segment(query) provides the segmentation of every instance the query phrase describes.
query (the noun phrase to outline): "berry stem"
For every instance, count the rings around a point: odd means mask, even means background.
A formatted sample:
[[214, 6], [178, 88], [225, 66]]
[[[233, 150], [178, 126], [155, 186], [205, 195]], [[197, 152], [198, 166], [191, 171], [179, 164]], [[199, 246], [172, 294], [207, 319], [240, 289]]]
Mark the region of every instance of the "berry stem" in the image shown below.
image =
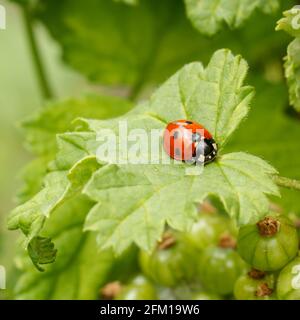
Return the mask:
[[266, 275], [267, 274], [263, 271], [258, 270], [254, 268], [253, 268], [248, 272], [248, 276], [253, 279], [260, 280], [258, 279], [263, 279]]
[[274, 176], [273, 179], [276, 184], [281, 187], [289, 188], [290, 189], [299, 190], [300, 192], [300, 181], [298, 180], [288, 178], [280, 176]]
[[45, 99], [51, 99], [53, 96], [53, 94], [47, 79], [45, 70], [43, 64], [39, 48], [38, 48], [36, 36], [34, 31], [33, 22], [32, 16], [30, 8], [26, 5], [21, 5], [22, 9], [25, 28], [27, 35], [33, 61], [35, 65], [36, 72], [39, 82], [42, 94]]
[[162, 240], [158, 243], [158, 249], [160, 250], [164, 250], [169, 248], [175, 245], [176, 244], [176, 240], [173, 234], [172, 233], [167, 231], [163, 236]]

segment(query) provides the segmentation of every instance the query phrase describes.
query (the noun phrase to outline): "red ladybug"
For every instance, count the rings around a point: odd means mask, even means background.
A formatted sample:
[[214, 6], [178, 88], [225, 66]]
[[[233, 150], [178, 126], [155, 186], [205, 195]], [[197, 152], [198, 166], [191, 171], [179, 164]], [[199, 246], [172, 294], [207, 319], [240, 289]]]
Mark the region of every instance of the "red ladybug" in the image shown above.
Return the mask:
[[218, 148], [216, 143], [209, 131], [207, 130], [201, 125], [193, 121], [185, 120], [177, 120], [168, 124], [165, 130], [163, 140], [164, 148], [167, 154], [173, 159], [187, 162], [207, 164], [215, 159], [217, 155]]

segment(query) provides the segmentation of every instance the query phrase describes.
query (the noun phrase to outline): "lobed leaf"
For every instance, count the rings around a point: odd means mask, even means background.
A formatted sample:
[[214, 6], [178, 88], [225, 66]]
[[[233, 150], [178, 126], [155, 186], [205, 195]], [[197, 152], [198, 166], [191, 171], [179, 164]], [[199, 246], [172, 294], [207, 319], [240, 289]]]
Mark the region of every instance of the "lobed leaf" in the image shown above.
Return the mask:
[[[281, 175], [294, 179], [300, 179], [300, 174], [299, 170], [300, 164], [300, 130], [299, 119], [287, 109], [288, 101], [288, 97], [285, 84], [281, 83], [274, 84], [267, 81], [261, 76], [255, 76], [252, 81], [257, 89], [256, 98], [250, 113], [248, 121], [242, 126], [241, 126], [225, 148], [226, 152], [231, 152], [235, 150], [242, 150], [253, 153], [271, 163], [277, 168]], [[272, 199], [272, 201], [281, 205], [286, 211], [300, 214], [300, 209], [298, 205], [299, 194], [296, 190], [281, 189], [282, 197], [279, 199]], [[270, 115], [272, 115], [272, 122], [270, 122]]]
[[[81, 119], [75, 124], [80, 131], [64, 133], [58, 136], [59, 151], [56, 160], [50, 167], [62, 173], [66, 181], [65, 190], [56, 191], [61, 203], [72, 197], [76, 197], [82, 192], [95, 202], [85, 221], [85, 230], [94, 230], [97, 234], [97, 240], [100, 248], [113, 247], [116, 252], [121, 253], [133, 243], [146, 250], [151, 250], [160, 238], [167, 224], [177, 230], [188, 230], [196, 216], [196, 204], [201, 203], [209, 195], [215, 195], [221, 200], [226, 210], [238, 223], [243, 224], [254, 221], [266, 213], [268, 206], [267, 194], [278, 195], [278, 190], [271, 177], [277, 171], [259, 158], [243, 153], [220, 154], [218, 159], [204, 168], [201, 175], [190, 175], [185, 171], [192, 168], [185, 163], [148, 165], [142, 164], [122, 164], [113, 159], [109, 159], [110, 164], [97, 153], [98, 148], [104, 143], [100, 138], [102, 129], [110, 129], [118, 135], [120, 121], [127, 121], [128, 129], [144, 129], [149, 132], [153, 128], [163, 130], [168, 122], [181, 118], [198, 121], [211, 131], [222, 150], [226, 142], [247, 114], [249, 109], [248, 105], [253, 95], [253, 88], [242, 85], [247, 72], [247, 63], [239, 56], [235, 56], [228, 50], [218, 50], [205, 69], [201, 63], [193, 63], [184, 67], [162, 85], [149, 100], [133, 109], [127, 114], [118, 118], [107, 120]], [[16, 209], [10, 219], [10, 225], [25, 231], [20, 222], [25, 221], [28, 226], [25, 234], [30, 238], [39, 234], [31, 225], [33, 218], [39, 219], [45, 216], [42, 210], [39, 217], [37, 211], [44, 208], [45, 199], [50, 191], [38, 193], [37, 197]], [[53, 201], [48, 205], [47, 216], [57, 207], [57, 202]], [[151, 149], [142, 153], [142, 158], [152, 157]], [[163, 152], [157, 160], [168, 159], [167, 155]], [[43, 227], [40, 223], [38, 232]]]
[[182, 231], [187, 231], [197, 216], [196, 203], [201, 203], [209, 195], [215, 195], [219, 197], [230, 216], [242, 224], [255, 221], [267, 212], [269, 201], [263, 193], [278, 194], [278, 190], [268, 175], [277, 173], [274, 169], [259, 158], [243, 153], [232, 153], [223, 156], [216, 162], [206, 167], [200, 176], [192, 176], [186, 175], [185, 166], [143, 166], [137, 167], [133, 165], [131, 168], [112, 165], [106, 166], [98, 170], [84, 189], [84, 193], [97, 202], [87, 217], [85, 225], [85, 230], [97, 231], [98, 236], [97, 240], [101, 248], [113, 247], [116, 252], [120, 253], [133, 243], [137, 244], [141, 248], [148, 251], [152, 250], [163, 232], [166, 223], [173, 228]]
[[55, 154], [56, 150], [56, 134], [63, 133], [71, 129], [72, 127], [72, 121], [78, 117], [92, 118], [97, 119], [106, 119], [116, 117], [129, 111], [132, 107], [131, 103], [123, 99], [114, 97], [91, 95], [92, 94], [79, 98], [72, 98], [61, 101], [49, 103], [46, 107], [39, 111], [33, 116], [21, 123], [22, 128], [25, 133], [26, 145], [31, 151], [39, 155]]
[[285, 62], [284, 66], [285, 70], [285, 75], [287, 79], [289, 90], [290, 104], [298, 111], [300, 111], [300, 47], [300, 7], [295, 6], [293, 9], [284, 12], [284, 18], [278, 21], [276, 30], [283, 30], [297, 38], [288, 45], [287, 51], [287, 55], [285, 58]]
[[[91, 233], [82, 233], [82, 226], [87, 212], [91, 206], [91, 202], [84, 197], [80, 197], [69, 201], [58, 209], [54, 210], [53, 215], [47, 221], [42, 234], [47, 238], [52, 238], [58, 249], [58, 253], [56, 263], [46, 267], [46, 272], [41, 273], [37, 271], [26, 256], [18, 258], [17, 264], [21, 272], [15, 289], [16, 299], [97, 299], [99, 294], [100, 287], [104, 284], [114, 262], [113, 254], [109, 251], [103, 252], [98, 252], [95, 239]], [[40, 253], [44, 254], [45, 250]]]
[[213, 35], [220, 30], [223, 26], [225, 24], [232, 28], [238, 28], [243, 24], [256, 9], [259, 9], [266, 13], [271, 13], [275, 11], [279, 8], [279, 1], [277, 0], [225, 0], [185, 0], [187, 12], [187, 14], [194, 26], [202, 33], [209, 35]]
[[[24, 184], [18, 194], [18, 199], [20, 204], [10, 215], [8, 221], [8, 227], [11, 229], [21, 229], [27, 237], [26, 246], [31, 257], [34, 263], [38, 266], [37, 261], [42, 261], [44, 254], [38, 247], [33, 245], [40, 236], [40, 233], [48, 216], [67, 199], [77, 194], [91, 173], [99, 167], [94, 158], [87, 157], [70, 167], [64, 170], [59, 170], [54, 163], [48, 164], [55, 157], [56, 147], [56, 134], [69, 130], [72, 126], [72, 122], [76, 117], [81, 116], [106, 119], [107, 118], [116, 116], [126, 112], [131, 109], [132, 105], [128, 102], [119, 98], [100, 96], [88, 95], [81, 98], [65, 100], [60, 102], [50, 104], [30, 119], [26, 120], [22, 124], [26, 134], [27, 144], [30, 149], [40, 156], [33, 160], [24, 170], [22, 174]], [[83, 167], [83, 169], [77, 169]]]

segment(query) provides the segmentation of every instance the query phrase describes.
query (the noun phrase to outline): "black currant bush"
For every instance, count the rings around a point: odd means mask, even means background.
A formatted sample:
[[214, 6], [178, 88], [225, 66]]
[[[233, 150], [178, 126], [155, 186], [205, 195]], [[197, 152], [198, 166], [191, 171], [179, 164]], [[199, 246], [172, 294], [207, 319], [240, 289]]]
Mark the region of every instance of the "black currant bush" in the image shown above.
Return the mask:
[[[206, 0], [15, 0], [12, 8], [21, 14], [44, 106], [20, 123], [27, 150], [34, 156], [23, 170], [16, 205], [7, 218], [8, 230], [18, 230], [22, 240], [15, 251], [16, 266], [11, 268], [13, 288], [6, 294], [6, 298], [29, 299], [177, 299], [210, 300], [231, 299], [252, 300], [300, 299], [299, 223], [300, 219], [299, 193], [300, 189], [300, 129], [299, 112], [300, 100], [299, 45], [300, 9], [293, 0], [210, 1]], [[216, 158], [201, 168], [200, 174], [187, 174], [199, 168], [184, 161], [168, 162], [169, 154], [160, 152], [155, 163], [147, 164], [140, 159], [152, 159], [152, 150], [142, 147], [149, 142], [144, 138], [137, 154], [133, 140], [128, 139], [128, 158], [132, 153], [140, 160], [133, 163], [119, 160], [111, 152], [107, 157], [98, 151], [105, 146], [104, 131], [108, 131], [121, 141], [120, 124], [126, 123], [129, 130], [144, 130], [148, 138], [153, 130], [163, 131], [167, 125], [180, 119], [187, 120], [186, 126], [203, 125], [206, 147], [218, 151]], [[71, 93], [58, 87], [59, 77], [52, 76], [42, 38], [58, 46], [64, 64], [57, 68], [71, 68], [77, 87]], [[183, 135], [177, 154], [184, 160], [185, 146], [189, 138]], [[198, 141], [193, 141], [194, 155], [200, 163]], [[109, 148], [120, 153], [121, 143], [116, 146], [110, 140]], [[11, 249], [3, 245], [1, 253]], [[164, 144], [160, 135], [159, 146]], [[203, 153], [209, 156], [211, 149]]]

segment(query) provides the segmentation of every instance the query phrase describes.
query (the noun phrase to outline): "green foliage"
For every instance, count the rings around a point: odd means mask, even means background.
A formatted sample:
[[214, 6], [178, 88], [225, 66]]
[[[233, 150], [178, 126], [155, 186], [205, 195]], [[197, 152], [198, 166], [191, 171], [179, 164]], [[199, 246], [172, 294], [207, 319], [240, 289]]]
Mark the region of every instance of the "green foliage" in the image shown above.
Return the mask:
[[39, 237], [35, 237], [29, 242], [28, 249], [28, 253], [31, 258], [33, 263], [37, 268], [40, 272], [45, 270], [39, 265], [43, 264], [47, 264], [52, 263], [55, 261], [57, 251], [58, 250], [54, 249], [54, 245], [50, 238], [46, 238], [38, 236]]
[[291, 35], [297, 38], [289, 44], [287, 51], [287, 55], [285, 58], [285, 76], [286, 76], [289, 88], [290, 104], [293, 105], [298, 112], [300, 111], [300, 54], [300, 9], [296, 7], [288, 11], [284, 12], [284, 18], [278, 21], [277, 30], [283, 30], [287, 32]]
[[[110, 116], [117, 116], [130, 110], [131, 104], [119, 98], [91, 96], [87, 96], [80, 99], [72, 99], [57, 103], [51, 104], [29, 120], [24, 121], [23, 126], [25, 129], [28, 147], [39, 156], [26, 167], [23, 173], [23, 186], [18, 194], [19, 202], [24, 204], [14, 210], [8, 223], [10, 229], [20, 228], [28, 238], [26, 244], [28, 247], [28, 251], [34, 263], [38, 266], [38, 261], [44, 261], [45, 252], [35, 244], [40, 232], [49, 213], [62, 203], [66, 198], [70, 198], [78, 193], [78, 188], [80, 188], [80, 181], [85, 181], [92, 171], [99, 167], [95, 163], [93, 159], [86, 159], [85, 163], [85, 168], [78, 176], [76, 173], [76, 167], [69, 172], [65, 171], [59, 171], [49, 167], [47, 163], [55, 157], [56, 147], [56, 134], [67, 131], [72, 126], [72, 122], [76, 117], [81, 116], [106, 119]], [[70, 179], [73, 179], [73, 183], [68, 180], [68, 172]], [[53, 262], [50, 258], [47, 262]], [[30, 199], [31, 201], [25, 202]]]
[[[206, 69], [199, 62], [188, 65], [178, 72], [159, 88], [149, 101], [137, 107], [127, 115], [115, 120], [80, 120], [86, 131], [73, 132], [59, 135], [58, 143], [60, 150], [53, 166], [56, 171], [49, 173], [46, 178], [46, 187], [31, 200], [15, 209], [9, 220], [9, 228], [14, 229], [20, 228], [29, 240], [39, 235], [45, 220], [58, 205], [81, 191], [96, 203], [89, 213], [85, 222], [85, 230], [92, 230], [98, 233], [98, 243], [101, 248], [113, 247], [115, 251], [120, 253], [134, 243], [145, 250], [151, 250], [160, 238], [166, 223], [178, 230], [187, 230], [195, 218], [195, 203], [200, 203], [211, 193], [219, 197], [229, 215], [242, 224], [256, 220], [268, 208], [268, 201], [265, 194], [279, 194], [270, 176], [276, 172], [272, 167], [260, 159], [245, 153], [233, 153], [220, 156], [217, 161], [204, 168], [203, 173], [199, 176], [186, 175], [187, 165], [182, 164], [172, 165], [121, 165], [113, 164], [101, 166], [95, 162], [96, 150], [101, 144], [96, 134], [104, 127], [117, 131], [119, 119], [127, 120], [129, 129], [140, 128], [151, 129], [155, 128], [163, 129], [168, 121], [180, 118], [193, 119], [202, 123], [213, 133], [221, 148], [235, 129], [247, 114], [250, 100], [253, 94], [252, 87], [242, 86], [247, 70], [247, 63], [240, 56], [235, 57], [227, 50], [221, 50], [215, 53]], [[114, 201], [117, 193], [118, 201]]]
[[[286, 90], [286, 86], [282, 83], [276, 84], [271, 83], [255, 75], [251, 80], [256, 89], [256, 96], [247, 120], [237, 131], [225, 148], [226, 152], [230, 152], [236, 150], [241, 150], [252, 153], [272, 163], [282, 176], [283, 175], [292, 178], [300, 179], [300, 173], [298, 168], [300, 167], [300, 143], [299, 139], [300, 133], [300, 126], [299, 119], [291, 114], [288, 108], [288, 99]], [[299, 195], [298, 191], [281, 189], [282, 197], [273, 199], [274, 203], [279, 203], [286, 211], [291, 212], [300, 213], [300, 208], [298, 203]], [[270, 125], [270, 115], [273, 119]]]
[[20, 176], [22, 184], [17, 193], [17, 199], [19, 204], [23, 203], [31, 198], [41, 190], [43, 183], [44, 178], [47, 173], [47, 165], [49, 161], [49, 157], [45, 156], [41, 156], [36, 158], [27, 164], [22, 170]]
[[130, 5], [136, 5], [138, 2], [138, 0], [115, 0], [113, 1], [119, 2], [123, 2]]
[[283, 30], [290, 34], [291, 36], [295, 37], [299, 37], [300, 35], [300, 26], [299, 28], [300, 18], [299, 19], [300, 8], [296, 6], [295, 7], [291, 9], [284, 12], [283, 11], [284, 18], [283, 18], [278, 21], [276, 29], [279, 30]]
[[72, 121], [78, 117], [101, 119], [113, 118], [129, 111], [132, 107], [131, 103], [120, 98], [94, 95], [87, 95], [81, 98], [73, 98], [58, 102], [50, 103], [35, 115], [26, 120], [21, 123], [22, 127], [25, 131], [26, 145], [28, 149], [38, 155], [54, 155], [56, 151], [56, 135], [68, 131], [72, 128]]
[[42, 234], [48, 238], [52, 238], [58, 249], [58, 254], [56, 263], [49, 266], [45, 272], [41, 273], [36, 270], [28, 259], [28, 257], [21, 258], [18, 262], [18, 266], [22, 271], [22, 275], [19, 280], [16, 287], [16, 297], [20, 299], [96, 299], [98, 290], [104, 282], [110, 271], [114, 260], [111, 252], [98, 252], [96, 246], [96, 242], [92, 234], [82, 232], [82, 227], [85, 216], [91, 205], [90, 201], [82, 197], [70, 201], [60, 208], [56, 210], [46, 224]]
[[240, 1], [232, 0], [185, 0], [187, 9], [187, 13], [193, 24], [200, 32], [208, 35], [212, 35], [221, 30], [224, 23], [233, 28], [239, 28], [257, 8], [267, 13], [271, 13], [275, 11], [279, 8], [279, 4], [278, 0], [244, 0]]
[[[85, 1], [73, 0], [47, 0], [42, 2], [37, 13], [39, 17], [49, 29], [54, 37], [61, 43], [64, 53], [64, 59], [75, 68], [87, 76], [93, 81], [111, 85], [128, 85], [139, 86], [141, 82], [154, 83], [161, 81], [167, 76], [174, 72], [186, 62], [186, 56], [195, 60], [202, 46], [197, 33], [189, 24], [184, 14], [184, 8], [181, 0], [143, 0], [136, 6], [123, 5], [110, 0], [89, 0]], [[178, 46], [179, 39], [181, 44]]]
[[274, 25], [274, 18], [267, 16], [254, 16], [243, 29], [232, 33], [227, 30], [212, 39], [208, 39], [204, 37], [192, 27], [185, 14], [185, 8], [182, 0], [142, 0], [135, 6], [129, 6], [110, 0], [44, 0], [35, 10], [36, 16], [42, 21], [62, 47], [64, 60], [77, 70], [88, 77], [91, 81], [108, 85], [119, 85], [130, 87], [132, 96], [145, 86], [159, 83], [163, 81], [186, 63], [200, 59], [207, 62], [214, 51], [222, 47], [228, 47], [236, 52], [240, 53], [251, 63], [260, 64], [276, 51], [283, 49], [278, 45], [285, 39], [273, 33]]
[[[87, 218], [85, 226], [85, 230], [93, 230], [98, 232], [98, 242], [102, 248], [113, 246], [116, 251], [121, 252], [133, 242], [145, 250], [151, 250], [163, 231], [165, 222], [177, 230], [187, 230], [195, 217], [195, 210], [194, 203], [201, 202], [210, 194], [214, 194], [220, 197], [230, 215], [241, 223], [245, 223], [262, 214], [261, 208], [268, 208], [268, 202], [263, 193], [277, 193], [276, 188], [268, 175], [276, 172], [271, 167], [258, 158], [242, 153], [233, 153], [222, 156], [217, 162], [207, 167], [199, 178], [185, 175], [185, 167], [177, 165], [175, 167], [165, 166], [147, 168], [134, 166], [131, 170], [117, 167], [113, 165], [97, 171], [85, 189], [85, 193], [99, 204], [92, 209]], [[118, 203], [113, 202], [116, 192], [119, 194]], [[258, 173], [260, 177], [254, 176], [254, 172]], [[136, 225], [136, 229], [132, 229], [132, 225]], [[128, 235], [128, 227], [132, 230]], [[105, 198], [107, 202], [103, 202]]]
[[[298, 276], [291, 268], [299, 264], [297, 258], [282, 269], [276, 287], [273, 273], [259, 280], [240, 275], [246, 270], [243, 258], [257, 268], [278, 271], [296, 255], [298, 238], [295, 228], [284, 216], [280, 218], [280, 230], [276, 236], [260, 237], [255, 223], [269, 212], [270, 200], [281, 205], [284, 211], [300, 214], [299, 192], [283, 190], [281, 199], [273, 176], [279, 174], [300, 179], [298, 169], [300, 165], [299, 118], [287, 107], [288, 99], [280, 68], [280, 60], [285, 50], [287, 34], [273, 32], [278, 8], [292, 7], [293, 1], [263, 0], [50, 0], [12, 0], [22, 5], [30, 6], [28, 20], [35, 19], [43, 23], [60, 46], [64, 61], [95, 83], [116, 86], [112, 91], [116, 96], [127, 94], [132, 101], [141, 96], [146, 98], [134, 108], [132, 103], [117, 97], [91, 95], [50, 103], [34, 116], [21, 123], [27, 149], [36, 156], [22, 171], [23, 186], [18, 193], [18, 205], [9, 216], [8, 228], [23, 231], [22, 247], [27, 250], [16, 258], [20, 274], [15, 291], [17, 299], [101, 299], [101, 288], [112, 281], [122, 285], [121, 294], [112, 295], [115, 299], [165, 298], [221, 299], [235, 291], [236, 298], [274, 299], [277, 295], [283, 299], [299, 299]], [[188, 119], [202, 123], [213, 135], [219, 147], [218, 159], [201, 168], [181, 162], [173, 162], [164, 152], [153, 155], [145, 140], [141, 141], [144, 150], [137, 155], [134, 141], [128, 141], [128, 154], [122, 155], [127, 161], [127, 156], [138, 158], [138, 163], [119, 163], [112, 152], [107, 158], [98, 151], [107, 144], [102, 140], [104, 128], [112, 131], [120, 139], [119, 121], [127, 121], [128, 129], [163, 130], [169, 121]], [[296, 38], [289, 46], [285, 66], [291, 104], [299, 111], [299, 30], [293, 26], [299, 10], [285, 12], [277, 27]], [[178, 234], [178, 243], [163, 248], [164, 233], [170, 229]], [[254, 95], [254, 89], [244, 84], [249, 62], [251, 82], [257, 90], [257, 96], [250, 113], [249, 105]], [[202, 208], [208, 205], [207, 219], [199, 215], [199, 204]], [[235, 251], [235, 240], [230, 237], [240, 230], [238, 245], [239, 251]], [[162, 85], [149, 97], [150, 87], [164, 81]], [[148, 165], [141, 163], [154, 157], [157, 164]], [[142, 266], [137, 263], [138, 253], [141, 258]], [[159, 258], [153, 248], [160, 248]], [[241, 53], [246, 60], [231, 52]], [[192, 275], [198, 267], [197, 279]], [[249, 121], [240, 126], [247, 116]], [[98, 91], [107, 91], [102, 85]]]

